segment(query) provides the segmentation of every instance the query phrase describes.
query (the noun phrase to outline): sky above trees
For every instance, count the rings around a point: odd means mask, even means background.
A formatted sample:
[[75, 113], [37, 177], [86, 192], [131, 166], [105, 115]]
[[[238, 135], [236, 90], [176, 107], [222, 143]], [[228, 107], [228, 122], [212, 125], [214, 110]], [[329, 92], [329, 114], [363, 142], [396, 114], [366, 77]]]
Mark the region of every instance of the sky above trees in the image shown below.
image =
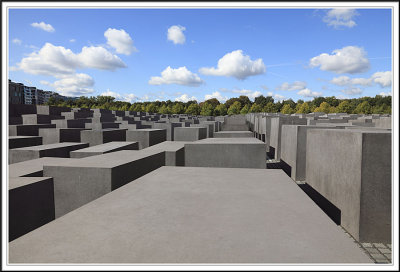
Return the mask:
[[131, 103], [143, 101], [202, 101], [213, 98], [223, 102], [230, 98], [245, 95], [252, 100], [259, 95], [272, 96], [276, 101], [290, 98], [296, 101], [300, 99], [307, 101], [319, 96], [334, 96], [341, 99], [392, 94], [392, 42], [391, 38], [392, 26], [391, 10], [386, 8], [381, 9], [361, 8], [333, 8], [321, 7], [321, 9], [298, 8], [228, 9], [94, 9], [65, 8], [43, 9], [9, 9], [9, 79], [45, 90], [55, 91], [66, 96], [87, 96], [108, 95]]

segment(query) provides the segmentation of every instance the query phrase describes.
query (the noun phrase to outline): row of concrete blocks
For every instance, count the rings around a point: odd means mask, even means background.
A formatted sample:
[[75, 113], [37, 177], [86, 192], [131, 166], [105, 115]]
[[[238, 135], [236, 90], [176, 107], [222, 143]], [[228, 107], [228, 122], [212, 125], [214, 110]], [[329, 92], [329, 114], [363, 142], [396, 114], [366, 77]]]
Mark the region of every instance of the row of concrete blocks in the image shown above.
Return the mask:
[[[323, 208], [357, 240], [363, 242], [377, 242], [390, 243], [392, 235], [391, 228], [391, 210], [392, 202], [391, 193], [392, 183], [391, 174], [392, 170], [391, 159], [391, 129], [354, 126], [350, 124], [308, 125], [288, 125], [287, 122], [305, 122], [301, 118], [280, 116], [262, 119], [270, 121], [270, 132], [261, 138], [270, 144], [270, 148], [279, 160], [283, 170], [294, 180], [306, 184], [301, 184], [311, 197], [323, 204]], [[270, 141], [267, 140], [270, 134]]]
[[[165, 142], [137, 151], [138, 143], [110, 143], [71, 152], [71, 159], [65, 158], [44, 158], [31, 160], [9, 165], [10, 179], [10, 195], [17, 199], [11, 203], [19, 203], [16, 207], [10, 205], [10, 239], [15, 238], [41, 225], [48, 220], [59, 217], [161, 166], [227, 167], [232, 168], [256, 168], [265, 169], [265, 144], [254, 138], [216, 138], [190, 142]], [[45, 201], [37, 201], [35, 195], [37, 190], [35, 186], [43, 189], [50, 198], [54, 200], [54, 210], [48, 208], [49, 198]], [[28, 199], [26, 190], [31, 190], [32, 195]], [[54, 195], [48, 192], [52, 191], [48, 186], [54, 186]], [[20, 216], [23, 214], [29, 214], [32, 216]], [[27, 188], [28, 184], [32, 189]]]

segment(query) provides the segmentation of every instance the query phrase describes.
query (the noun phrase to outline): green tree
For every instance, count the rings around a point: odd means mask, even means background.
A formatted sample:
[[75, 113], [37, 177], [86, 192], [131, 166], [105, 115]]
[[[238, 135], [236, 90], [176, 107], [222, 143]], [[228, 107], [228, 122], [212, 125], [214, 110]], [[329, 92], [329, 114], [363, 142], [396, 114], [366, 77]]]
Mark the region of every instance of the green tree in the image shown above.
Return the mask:
[[345, 101], [340, 102], [338, 106], [336, 108], [335, 112], [340, 113], [346, 113], [350, 114], [352, 111], [350, 104], [347, 100], [343, 100]]
[[150, 103], [146, 106], [145, 111], [146, 112], [150, 113], [154, 113], [158, 112], [158, 109], [155, 103]]
[[230, 115], [239, 114], [241, 109], [241, 103], [238, 101], [237, 101], [233, 103], [229, 108], [227, 112], [229, 116]]
[[213, 107], [214, 108], [219, 105], [220, 105], [220, 101], [219, 103], [218, 99], [214, 98], [210, 99], [207, 100], [203, 102], [205, 103], [208, 103], [212, 105]]
[[201, 108], [200, 115], [205, 116], [212, 116], [213, 114], [214, 109], [212, 104], [210, 104], [207, 102], [205, 102], [202, 106]]
[[169, 107], [165, 104], [160, 107], [158, 112], [162, 114], [171, 114], [172, 112], [171, 108]]
[[255, 97], [254, 102], [255, 103], [261, 106], [261, 107], [265, 107], [268, 102], [267, 103], [267, 98], [262, 95], [261, 95], [257, 97]]
[[239, 95], [238, 101], [239, 101], [241, 105], [241, 109], [242, 108], [246, 105], [250, 105], [252, 104], [249, 98], [247, 97], [249, 96], [242, 95], [240, 97]]
[[268, 102], [264, 108], [263, 107], [263, 112], [272, 113], [278, 112], [277, 111], [275, 105], [273, 102]]
[[289, 99], [284, 101], [283, 100], [283, 105], [289, 104], [291, 109], [294, 109], [296, 107], [296, 103], [291, 99]]
[[[184, 113], [185, 109], [182, 103], [179, 102], [175, 104], [172, 108], [172, 113], [175, 114], [180, 114]], [[193, 105], [192, 103], [191, 105]]]
[[361, 103], [355, 108], [354, 113], [359, 114], [369, 114], [373, 111], [372, 110], [371, 106], [368, 101], [365, 101]]
[[250, 109], [249, 105], [246, 105], [241, 109], [240, 114], [247, 114], [248, 113]]
[[217, 116], [225, 116], [227, 113], [227, 109], [225, 105], [226, 104], [221, 104], [217, 106], [216, 106], [214, 110], [214, 115]]
[[231, 108], [229, 107], [234, 104], [234, 102], [238, 101], [240, 102], [238, 98], [232, 98], [228, 99], [225, 103], [225, 107], [226, 105], [227, 109]]
[[332, 112], [331, 110], [331, 106], [326, 102], [322, 102], [319, 107], [316, 108], [315, 107], [314, 112], [321, 112], [328, 113]]
[[250, 111], [252, 113], [257, 113], [262, 111], [262, 109], [261, 105], [259, 105], [255, 103], [251, 106]]
[[286, 114], [290, 114], [294, 113], [294, 109], [289, 105], [291, 104], [284, 104], [281, 110], [281, 113]]
[[305, 103], [300, 104], [300, 106], [296, 112], [297, 113], [305, 113], [303, 114], [309, 113], [311, 112], [310, 108], [307, 102], [303, 102]]
[[185, 113], [188, 114], [194, 115], [198, 115], [200, 114], [200, 110], [201, 110], [199, 105], [197, 103], [193, 103], [191, 104], [190, 104], [188, 108], [187, 108]]

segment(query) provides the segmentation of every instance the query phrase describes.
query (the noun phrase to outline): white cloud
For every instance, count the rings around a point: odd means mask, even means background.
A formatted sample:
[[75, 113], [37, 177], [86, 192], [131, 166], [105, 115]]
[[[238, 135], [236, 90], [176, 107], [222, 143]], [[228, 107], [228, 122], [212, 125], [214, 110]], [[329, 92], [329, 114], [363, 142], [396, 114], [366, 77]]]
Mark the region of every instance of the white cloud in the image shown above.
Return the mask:
[[107, 44], [116, 49], [116, 52], [122, 54], [129, 55], [133, 52], [138, 50], [133, 46], [133, 41], [128, 33], [127, 33], [122, 29], [120, 30], [109, 28], [105, 31], [104, 36], [105, 36], [107, 40]]
[[271, 96], [274, 100], [279, 101], [285, 100], [286, 98], [285, 96], [278, 94], [274, 94], [273, 92], [269, 92], [268, 91], [267, 96]]
[[248, 55], [243, 55], [242, 50], [237, 50], [226, 54], [222, 58], [218, 60], [218, 68], [211, 67], [211, 68], [204, 67], [199, 69], [200, 73], [207, 75], [224, 76], [231, 76], [241, 80], [243, 80], [250, 76], [261, 74], [265, 73], [266, 68], [261, 58], [253, 61]]
[[204, 100], [208, 100], [214, 98], [216, 98], [218, 101], [223, 102], [229, 99], [225, 96], [223, 97], [220, 92], [216, 91], [211, 94], [206, 94]]
[[346, 76], [342, 76], [334, 78], [330, 81], [333, 84], [340, 86], [349, 86], [353, 85], [370, 86], [372, 85], [372, 78], [350, 78]]
[[314, 92], [307, 88], [306, 88], [302, 90], [301, 90], [296, 94], [306, 97], [315, 97], [322, 96], [322, 93], [320, 92]]
[[69, 41], [72, 43], [76, 41], [75, 39], [70, 39]]
[[54, 82], [55, 83], [50, 83], [46, 81], [40, 81], [41, 84], [46, 85], [53, 87], [56, 91], [62, 95], [69, 96], [76, 96], [87, 95], [95, 91], [91, 88], [94, 84], [94, 80], [87, 74], [79, 73], [80, 74], [69, 75], [61, 79]]
[[153, 85], [170, 84], [175, 84], [189, 86], [197, 86], [202, 85], [203, 81], [197, 74], [193, 73], [186, 68], [185, 66], [174, 69], [169, 66], [165, 69], [165, 70], [161, 72], [161, 77], [153, 77], [149, 80], [149, 84]]
[[386, 87], [391, 86], [392, 82], [392, 75], [391, 71], [387, 71], [383, 72], [378, 72], [374, 73], [371, 77], [375, 83], [378, 83], [382, 87]]
[[22, 41], [20, 39], [16, 38], [15, 37], [12, 41], [14, 44], [21, 45], [22, 43]]
[[185, 42], [185, 36], [183, 33], [186, 29], [185, 27], [178, 25], [173, 25], [168, 29], [167, 38], [167, 39], [172, 41], [175, 44], [184, 44]]
[[49, 24], [47, 24], [43, 22], [38, 23], [36, 22], [35, 22], [30, 25], [33, 27], [38, 28], [48, 32], [53, 32], [56, 30]]
[[324, 22], [328, 24], [328, 26], [333, 26], [334, 28], [338, 28], [341, 26], [343, 26], [351, 28], [357, 25], [353, 19], [353, 17], [357, 16], [359, 14], [353, 9], [332, 9], [328, 11], [326, 15], [323, 19]]
[[112, 54], [102, 47], [83, 47], [80, 53], [76, 54], [69, 49], [67, 49], [61, 46], [55, 46], [51, 43], [47, 43], [37, 52], [33, 52], [26, 57], [22, 59], [20, 63], [16, 63], [18, 69], [30, 74], [41, 75], [48, 75], [60, 78], [69, 75], [74, 74], [76, 69], [81, 68], [91, 68], [107, 70], [113, 70], [126, 67], [125, 63], [117, 56]]
[[380, 93], [379, 94], [379, 95], [384, 96], [392, 96], [391, 92], [386, 92], [388, 93], [382, 92]]
[[320, 66], [320, 70], [328, 71], [340, 74], [344, 73], [348, 73], [352, 74], [365, 72], [369, 70], [370, 66], [369, 60], [366, 57], [367, 54], [364, 49], [354, 46], [348, 46], [341, 49], [337, 49], [332, 52], [333, 54], [331, 55], [324, 53], [312, 58], [310, 61], [310, 66], [315, 67]]
[[255, 91], [243, 89], [241, 90], [232, 90], [233, 93], [236, 93], [247, 96], [250, 99], [254, 101], [255, 97], [261, 96], [263, 94], [259, 91]]
[[125, 101], [131, 103], [137, 102], [139, 99], [140, 98], [133, 94], [127, 94], [124, 98]]
[[187, 102], [192, 100], [196, 100], [197, 102], [197, 98], [193, 96], [190, 97], [188, 94], [183, 94], [180, 96], [175, 98], [175, 101], [183, 102]]
[[295, 81], [294, 83], [290, 84], [287, 82], [286, 82], [276, 88], [279, 90], [292, 91], [305, 89], [308, 83], [300, 81]]
[[340, 91], [346, 94], [351, 95], [361, 94], [363, 91], [362, 89], [354, 87], [349, 87], [351, 88], [344, 89]]
[[123, 100], [123, 96], [115, 92], [113, 92], [108, 89], [107, 90], [107, 91], [100, 94], [102, 96], [110, 96], [115, 98], [115, 100]]

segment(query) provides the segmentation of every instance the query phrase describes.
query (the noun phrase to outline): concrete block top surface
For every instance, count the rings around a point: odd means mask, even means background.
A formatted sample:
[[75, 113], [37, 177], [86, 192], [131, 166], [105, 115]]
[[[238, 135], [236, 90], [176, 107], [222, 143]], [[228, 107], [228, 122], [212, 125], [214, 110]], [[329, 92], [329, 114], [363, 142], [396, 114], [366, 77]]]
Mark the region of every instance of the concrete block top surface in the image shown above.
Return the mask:
[[389, 134], [392, 132], [391, 131], [383, 130], [372, 130], [367, 128], [365, 129], [337, 129], [333, 130], [329, 129], [323, 129], [317, 128], [312, 130], [311, 130], [307, 133], [318, 133], [322, 132], [329, 133], [338, 133], [338, 134], [342, 133], [346, 133], [365, 134], [381, 134], [379, 133], [386, 134], [384, 133]]
[[9, 180], [9, 185], [8, 189], [10, 190], [28, 185], [38, 182], [46, 180], [51, 179], [51, 177], [11, 177]]
[[260, 144], [264, 145], [265, 143], [255, 138], [245, 137], [241, 138], [208, 138], [192, 142], [188, 143], [189, 144]]
[[144, 129], [140, 129], [128, 131], [127, 133], [132, 133], [132, 131], [135, 132], [146, 132], [159, 131], [166, 130], [164, 129], [153, 129], [148, 128]]
[[16, 263], [368, 263], [372, 262], [342, 230], [337, 226], [280, 170], [264, 169], [248, 169], [173, 167], [163, 167], [136, 180], [9, 243], [9, 263]]
[[7, 138], [12, 139], [23, 139], [38, 138], [42, 138], [39, 136], [10, 136]]
[[142, 150], [150, 150], [169, 151], [176, 151], [182, 148], [184, 148], [185, 143], [190, 143], [192, 142], [180, 141], [165, 141], [158, 144], [148, 147]]
[[135, 142], [131, 142], [117, 141], [114, 141], [110, 142], [93, 146], [85, 148], [80, 149], [72, 152], [102, 152], [115, 149], [121, 147], [127, 146], [137, 143]]
[[32, 146], [19, 148], [13, 149], [13, 151], [22, 150], [30, 150], [37, 151], [51, 149], [62, 148], [67, 147], [76, 146], [84, 144], [85, 143], [67, 142], [64, 142], [60, 143], [51, 144]]
[[9, 177], [19, 177], [31, 174], [36, 172], [43, 171], [43, 165], [60, 165], [70, 160], [78, 160], [76, 159], [67, 158], [49, 157], [42, 157], [42, 158], [25, 161], [12, 164], [9, 165]]
[[67, 167], [75, 167], [106, 168], [112, 168], [128, 163], [148, 157], [154, 155], [155, 155], [160, 153], [164, 151], [143, 149], [141, 150], [124, 150], [103, 154], [71, 160], [66, 162], [61, 165]]

